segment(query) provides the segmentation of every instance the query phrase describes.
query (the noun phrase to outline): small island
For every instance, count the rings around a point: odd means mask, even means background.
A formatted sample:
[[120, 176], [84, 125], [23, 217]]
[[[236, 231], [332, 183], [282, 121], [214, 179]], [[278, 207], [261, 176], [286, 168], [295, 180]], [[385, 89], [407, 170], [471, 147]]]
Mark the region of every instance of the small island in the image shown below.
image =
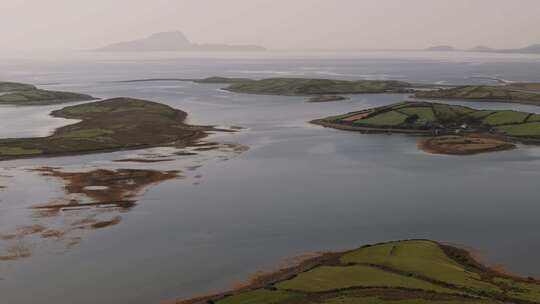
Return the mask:
[[239, 82], [234, 82], [224, 89], [232, 92], [252, 94], [269, 95], [300, 96], [320, 95], [343, 94], [358, 94], [381, 93], [411, 93], [411, 84], [405, 82], [390, 80], [360, 80], [354, 81], [322, 79], [296, 78], [268, 78], [270, 79], [254, 80]]
[[491, 110], [477, 110], [464, 106], [425, 102], [408, 101], [396, 104], [353, 112], [312, 121], [312, 123], [332, 128], [369, 133], [404, 133], [415, 134], [434, 137], [421, 143], [419, 147], [428, 152], [460, 155], [464, 155], [506, 150], [515, 148], [514, 142], [531, 143], [536, 144], [540, 143], [540, 114], [527, 113], [508, 110], [499, 111]]
[[256, 277], [247, 286], [225, 293], [176, 302], [179, 304], [309, 304], [376, 304], [380, 303], [399, 304], [456, 304], [460, 303], [483, 304], [524, 303], [540, 303], [540, 282], [532, 278], [523, 278], [503, 273], [479, 263], [467, 251], [451, 246], [428, 240], [404, 240], [363, 246], [359, 249], [337, 253], [328, 253], [303, 261], [298, 265], [269, 274]]
[[346, 100], [347, 98], [342, 96], [336, 95], [316, 95], [318, 96], [314, 96], [308, 99], [308, 102], [318, 103], [319, 102], [329, 102]]
[[514, 144], [499, 139], [476, 136], [465, 136], [448, 135], [444, 136], [439, 136], [430, 138], [419, 142], [418, 147], [423, 150], [430, 153], [437, 154], [464, 155], [480, 154], [481, 153], [499, 151], [510, 150], [515, 148]]
[[206, 131], [217, 130], [211, 127], [194, 126], [184, 123], [188, 113], [168, 106], [149, 101], [127, 98], [116, 98], [68, 107], [51, 112], [52, 116], [57, 117], [82, 120], [80, 122], [57, 129], [52, 136], [35, 138], [0, 139], [0, 160], [29, 157], [51, 156], [122, 150], [162, 146], [185, 146], [196, 140], [206, 136]]
[[33, 85], [23, 83], [9, 82], [0, 82], [0, 104], [27, 105], [47, 105], [71, 102], [95, 100], [95, 98], [89, 95], [71, 92], [53, 91], [40, 89]]
[[540, 105], [540, 83], [510, 83], [510, 84], [499, 86], [487, 86], [483, 85], [477, 86], [462, 86], [451, 88], [447, 88], [435, 90], [419, 91], [415, 93], [414, 97], [421, 99], [446, 99], [451, 100], [456, 99], [463, 100], [486, 101], [495, 101], [517, 103], [525, 104]]

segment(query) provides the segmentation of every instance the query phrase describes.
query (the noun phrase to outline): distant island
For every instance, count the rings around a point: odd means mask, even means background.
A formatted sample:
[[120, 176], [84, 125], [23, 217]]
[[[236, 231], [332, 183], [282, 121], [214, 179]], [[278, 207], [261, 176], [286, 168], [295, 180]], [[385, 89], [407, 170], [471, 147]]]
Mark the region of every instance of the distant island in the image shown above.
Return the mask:
[[27, 105], [46, 105], [63, 103], [81, 101], [87, 101], [97, 99], [89, 95], [70, 92], [54, 91], [39, 89], [33, 85], [29, 84], [12, 82], [0, 82], [0, 104]]
[[456, 51], [456, 49], [454, 47], [446, 45], [442, 45], [438, 46], [435, 46], [424, 49], [427, 51]]
[[523, 54], [540, 54], [540, 44], [535, 44], [521, 48], [503, 49], [499, 49], [491, 48], [487, 46], [480, 45], [470, 49], [460, 49], [447, 45], [435, 46], [424, 49], [424, 51], [455, 51], [474, 52], [497, 53]]
[[467, 251], [456, 247], [428, 240], [403, 240], [364, 246], [357, 249], [343, 252], [322, 254], [301, 262], [297, 265], [272, 273], [257, 276], [244, 286], [232, 291], [177, 302], [177, 304], [384, 304], [464, 304], [538, 303], [540, 299], [540, 283], [533, 278], [524, 278], [508, 274], [480, 263]]
[[77, 123], [59, 128], [51, 135], [47, 137], [4, 139], [0, 139], [0, 160], [20, 158], [90, 153], [162, 146], [171, 146], [182, 147], [206, 136], [206, 131], [217, 130], [211, 127], [201, 127], [185, 124], [187, 113], [169, 106], [149, 101], [130, 98], [114, 98], [106, 100], [67, 107], [52, 112], [52, 116], [64, 118], [82, 120]]
[[120, 82], [142, 82], [165, 81], [187, 81], [202, 84], [224, 84], [229, 85], [222, 89], [224, 90], [237, 93], [265, 95], [296, 96], [304, 96], [309, 97], [307, 102], [324, 102], [339, 101], [347, 99], [339, 94], [367, 94], [390, 93], [414, 93], [413, 85], [409, 83], [395, 80], [358, 80], [354, 81], [310, 78], [272, 78], [257, 80], [245, 78], [234, 78], [213, 76], [199, 79], [195, 78], [191, 79], [187, 78], [163, 78], [143, 79], [125, 80]]
[[312, 121], [312, 123], [332, 128], [367, 133], [403, 133], [416, 134], [433, 137], [421, 142], [419, 147], [431, 153], [465, 155], [512, 149], [515, 147], [513, 142], [540, 144], [540, 114], [527, 113], [508, 110], [478, 110], [462, 106], [437, 103], [408, 101], [401, 103], [353, 112]]
[[419, 91], [415, 93], [414, 97], [422, 99], [454, 99], [463, 100], [486, 101], [492, 102], [495, 101], [517, 103], [525, 104], [540, 105], [540, 83], [508, 83], [508, 84], [496, 86], [488, 86], [484, 85], [476, 86], [472, 86], [472, 85], [438, 89], [433, 90]]
[[236, 52], [256, 52], [267, 50], [263, 47], [255, 45], [239, 45], [217, 44], [198, 44], [192, 43], [182, 32], [177, 31], [173, 32], [164, 32], [152, 34], [151, 36], [144, 38], [130, 41], [115, 43], [94, 50], [92, 51], [105, 52], [141, 52], [164, 51], [191, 51], [200, 52], [213, 51]]

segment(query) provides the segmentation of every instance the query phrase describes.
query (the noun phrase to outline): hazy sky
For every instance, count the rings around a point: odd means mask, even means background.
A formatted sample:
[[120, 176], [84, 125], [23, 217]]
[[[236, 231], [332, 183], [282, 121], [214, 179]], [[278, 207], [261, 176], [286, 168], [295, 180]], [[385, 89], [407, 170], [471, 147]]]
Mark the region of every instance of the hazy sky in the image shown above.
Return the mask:
[[540, 0], [535, 0], [0, 0], [0, 35], [2, 49], [81, 49], [98, 47], [109, 43], [140, 38], [155, 32], [181, 30], [194, 42], [259, 44], [271, 48], [362, 48], [369, 49], [394, 48], [398, 49], [421, 48], [441, 44], [449, 44], [463, 48], [472, 47], [479, 44], [502, 48], [507, 47], [517, 47], [540, 42]]

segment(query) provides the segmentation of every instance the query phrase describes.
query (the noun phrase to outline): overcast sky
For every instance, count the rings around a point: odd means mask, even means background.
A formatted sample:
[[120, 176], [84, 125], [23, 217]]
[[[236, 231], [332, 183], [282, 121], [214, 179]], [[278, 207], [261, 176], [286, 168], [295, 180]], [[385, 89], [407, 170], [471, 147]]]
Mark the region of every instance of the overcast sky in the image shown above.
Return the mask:
[[0, 36], [2, 49], [83, 49], [99, 47], [109, 43], [140, 38], [155, 32], [179, 30], [184, 32], [193, 42], [219, 43], [258, 44], [271, 48], [338, 48], [393, 49], [423, 48], [446, 43], [463, 49], [481, 44], [501, 48], [519, 47], [540, 42], [540, 0], [534, 0], [0, 0]]

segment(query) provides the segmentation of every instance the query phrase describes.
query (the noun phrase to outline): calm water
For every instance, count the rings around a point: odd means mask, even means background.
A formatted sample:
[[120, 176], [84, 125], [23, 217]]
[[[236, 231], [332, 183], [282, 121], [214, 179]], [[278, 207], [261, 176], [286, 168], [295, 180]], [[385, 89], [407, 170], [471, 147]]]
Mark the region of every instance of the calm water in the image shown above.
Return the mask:
[[[27, 241], [33, 253], [30, 258], [9, 262], [0, 262], [0, 294], [2, 303], [32, 303], [44, 300], [48, 303], [154, 303], [229, 288], [259, 270], [272, 270], [286, 258], [316, 251], [347, 249], [371, 242], [410, 238], [427, 238], [461, 244], [480, 250], [486, 260], [522, 274], [540, 276], [539, 203], [540, 147], [523, 147], [513, 151], [466, 157], [434, 156], [416, 150], [416, 137], [396, 135], [366, 135], [323, 128], [305, 123], [311, 119], [401, 101], [405, 95], [361, 95], [344, 102], [316, 104], [305, 103], [303, 98], [243, 95], [219, 91], [220, 86], [173, 82], [133, 83], [113, 83], [114, 80], [159, 77], [204, 77], [214, 75], [253, 77], [288, 76], [292, 77], [371, 78], [448, 83], [482, 82], [472, 76], [488, 76], [514, 80], [540, 81], [540, 57], [461, 54], [362, 53], [358, 54], [280, 54], [242, 59], [238, 56], [225, 58], [182, 57], [112, 58], [82, 58], [63, 61], [0, 61], [0, 78], [46, 84], [46, 88], [78, 91], [100, 97], [131, 96], [162, 102], [189, 111], [191, 123], [245, 127], [241, 132], [231, 135], [217, 134], [208, 139], [222, 143], [233, 143], [250, 149], [242, 152], [225, 149], [181, 157], [170, 163], [121, 165], [125, 168], [181, 169], [185, 178], [167, 181], [151, 187], [142, 195], [136, 208], [122, 214], [122, 223], [105, 230], [75, 232], [81, 243], [67, 248], [63, 242], [36, 238]], [[26, 170], [42, 165], [58, 166], [68, 170], [120, 167], [110, 160], [149, 152], [147, 150], [83, 156], [0, 162], [0, 184], [8, 187], [0, 193], [0, 234], [25, 224], [43, 224], [61, 226], [81, 214], [65, 214], [49, 217], [36, 216], [28, 207], [62, 196], [62, 183]], [[65, 122], [45, 115], [54, 107], [0, 107], [0, 137], [43, 136]], [[509, 108], [540, 113], [539, 107], [502, 104], [467, 103], [471, 106], [487, 108]], [[153, 149], [153, 153], [167, 153], [167, 149]], [[0, 253], [9, 243], [0, 241]]]

